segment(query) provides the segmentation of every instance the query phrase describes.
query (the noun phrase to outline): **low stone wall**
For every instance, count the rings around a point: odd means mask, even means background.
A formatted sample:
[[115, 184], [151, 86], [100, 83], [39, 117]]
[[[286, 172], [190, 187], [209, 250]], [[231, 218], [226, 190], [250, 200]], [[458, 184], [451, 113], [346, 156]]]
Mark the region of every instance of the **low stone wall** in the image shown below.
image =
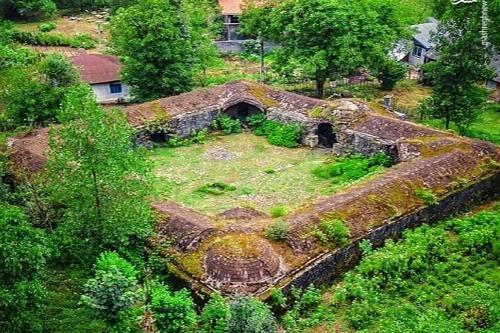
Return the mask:
[[334, 152], [339, 155], [343, 155], [353, 153], [361, 154], [367, 156], [372, 156], [377, 153], [382, 152], [392, 157], [395, 162], [399, 162], [397, 145], [393, 142], [388, 140], [383, 140], [374, 136], [356, 131], [345, 129], [339, 131], [336, 136], [338, 143], [334, 145]]
[[184, 138], [194, 134], [194, 132], [207, 128], [220, 116], [221, 110], [219, 109], [213, 109], [211, 110], [206, 110], [205, 112], [201, 112], [184, 115], [180, 117], [172, 119], [171, 123], [171, 127], [173, 128], [176, 135], [182, 138]]
[[[433, 223], [443, 220], [461, 212], [465, 212], [475, 205], [500, 197], [500, 171], [494, 175], [484, 179], [471, 186], [450, 194], [436, 205], [428, 206], [401, 217], [392, 222], [374, 230], [365, 236], [334, 252], [324, 254], [296, 271], [292, 276], [288, 275], [286, 283], [282, 290], [287, 295], [293, 287], [304, 288], [311, 284], [319, 284], [330, 281], [351, 269], [360, 261], [362, 254], [358, 243], [365, 239], [370, 241], [374, 248], [382, 246], [386, 239], [399, 239], [405, 230], [415, 228], [425, 223]], [[261, 291], [259, 295], [266, 295], [267, 291]]]

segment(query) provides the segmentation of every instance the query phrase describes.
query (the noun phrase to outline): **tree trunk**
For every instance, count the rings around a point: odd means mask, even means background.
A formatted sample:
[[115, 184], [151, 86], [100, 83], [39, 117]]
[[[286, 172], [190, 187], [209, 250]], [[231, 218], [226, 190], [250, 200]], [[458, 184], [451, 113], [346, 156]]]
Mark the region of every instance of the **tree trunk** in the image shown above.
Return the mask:
[[324, 94], [324, 90], [325, 80], [323, 79], [316, 79], [316, 94], [319, 99], [323, 98]]

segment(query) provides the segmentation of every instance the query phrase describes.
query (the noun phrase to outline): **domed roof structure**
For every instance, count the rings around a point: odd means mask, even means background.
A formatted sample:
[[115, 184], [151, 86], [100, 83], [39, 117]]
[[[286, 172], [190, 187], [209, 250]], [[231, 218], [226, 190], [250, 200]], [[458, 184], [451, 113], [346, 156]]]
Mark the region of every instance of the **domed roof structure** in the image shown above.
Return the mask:
[[279, 275], [280, 269], [280, 257], [276, 252], [268, 241], [254, 234], [231, 234], [223, 236], [219, 239], [207, 250], [204, 261], [205, 271], [205, 279], [207, 283], [219, 289], [223, 289], [228, 292], [235, 291], [233, 292], [248, 291], [258, 289], [259, 285], [264, 285]]

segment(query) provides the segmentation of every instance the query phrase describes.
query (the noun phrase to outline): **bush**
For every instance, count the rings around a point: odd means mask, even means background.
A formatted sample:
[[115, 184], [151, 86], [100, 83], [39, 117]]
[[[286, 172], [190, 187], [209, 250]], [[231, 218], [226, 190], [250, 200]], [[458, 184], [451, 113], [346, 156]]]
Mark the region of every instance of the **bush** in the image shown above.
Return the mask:
[[189, 293], [185, 288], [177, 292], [170, 292], [167, 287], [158, 283], [153, 283], [151, 287], [151, 308], [154, 314], [156, 325], [159, 331], [163, 333], [177, 333], [181, 332], [185, 333], [192, 332], [197, 320], [197, 316], [194, 307], [194, 303]]
[[29, 45], [48, 46], [67, 46], [75, 48], [79, 48], [90, 49], [95, 47], [96, 42], [90, 35], [86, 34], [78, 34], [73, 37], [69, 37], [62, 34], [38, 32], [29, 32], [19, 31], [15, 30], [12, 35], [13, 40], [20, 43]]
[[227, 333], [227, 322], [230, 314], [229, 309], [229, 305], [225, 299], [221, 295], [217, 293], [213, 293], [208, 303], [204, 307], [202, 311], [200, 320], [201, 322], [201, 331], [204, 333]]
[[274, 223], [268, 228], [267, 229], [265, 233], [267, 237], [273, 240], [277, 241], [281, 241], [285, 240], [288, 235], [289, 230], [289, 226], [284, 222], [282, 221], [278, 221]]
[[170, 137], [169, 138], [166, 145], [173, 148], [177, 147], [186, 146], [193, 144], [201, 143], [205, 141], [207, 133], [207, 129], [203, 129], [186, 138], [179, 138], [179, 137], [175, 135]]
[[231, 185], [221, 182], [217, 182], [213, 183], [208, 183], [198, 188], [197, 192], [214, 195], [222, 195], [228, 192], [237, 190], [236, 189], [235, 185]]
[[326, 245], [332, 248], [336, 248], [345, 245], [349, 242], [350, 232], [349, 228], [342, 221], [338, 219], [328, 219], [320, 222], [319, 226], [315, 229], [313, 233], [316, 238], [324, 245]]
[[104, 252], [99, 258], [95, 266], [95, 277], [88, 280], [84, 287], [84, 295], [81, 296], [82, 303], [97, 311], [100, 315], [110, 323], [115, 324], [119, 318], [120, 312], [131, 308], [134, 303], [137, 299], [137, 282], [135, 269], [130, 264], [113, 252]]
[[44, 32], [48, 32], [53, 30], [56, 29], [57, 25], [53, 22], [46, 22], [48, 23], [43, 23], [38, 26], [39, 31]]
[[415, 189], [415, 194], [427, 205], [433, 205], [437, 203], [438, 202], [438, 198], [437, 197], [432, 191], [424, 189], [417, 189], [416, 191]]
[[269, 143], [273, 145], [286, 147], [290, 148], [297, 147], [303, 134], [303, 131], [300, 125], [293, 123], [283, 124], [279, 122], [271, 120], [267, 120], [263, 114], [257, 114], [249, 117], [248, 121], [253, 133], [260, 136], [266, 136]]
[[393, 60], [388, 60], [383, 63], [380, 69], [378, 74], [378, 78], [381, 82], [381, 86], [383, 90], [393, 90], [396, 85], [398, 81], [402, 80], [406, 75], [406, 69], [404, 65], [397, 61]]
[[319, 178], [327, 179], [331, 179], [334, 184], [341, 184], [348, 183], [359, 179], [369, 174], [380, 170], [385, 167], [390, 167], [393, 163], [392, 158], [383, 153], [379, 153], [369, 158], [367, 158], [361, 155], [355, 155], [351, 157], [341, 157], [334, 162], [327, 163], [312, 170], [312, 173]]
[[274, 218], [281, 217], [287, 214], [288, 210], [287, 207], [283, 206], [275, 206], [270, 208], [270, 215]]
[[230, 301], [230, 314], [227, 333], [270, 333], [277, 332], [275, 319], [267, 305], [255, 298], [247, 296], [239, 296]]
[[214, 127], [220, 130], [225, 134], [241, 133], [242, 131], [241, 122], [237, 119], [233, 119], [227, 115], [224, 114], [217, 118], [215, 122], [215, 126]]

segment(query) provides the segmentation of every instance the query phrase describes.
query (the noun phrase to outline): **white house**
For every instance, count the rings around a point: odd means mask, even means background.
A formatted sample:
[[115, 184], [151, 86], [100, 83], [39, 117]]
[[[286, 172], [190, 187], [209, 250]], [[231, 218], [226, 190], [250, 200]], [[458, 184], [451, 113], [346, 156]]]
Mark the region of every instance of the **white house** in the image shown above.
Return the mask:
[[81, 80], [90, 84], [96, 97], [97, 102], [105, 104], [108, 103], [118, 103], [129, 99], [129, 87], [120, 81], [120, 77], [121, 65], [117, 57], [108, 55], [94, 54], [90, 54], [82, 52], [69, 58], [77, 69]]

